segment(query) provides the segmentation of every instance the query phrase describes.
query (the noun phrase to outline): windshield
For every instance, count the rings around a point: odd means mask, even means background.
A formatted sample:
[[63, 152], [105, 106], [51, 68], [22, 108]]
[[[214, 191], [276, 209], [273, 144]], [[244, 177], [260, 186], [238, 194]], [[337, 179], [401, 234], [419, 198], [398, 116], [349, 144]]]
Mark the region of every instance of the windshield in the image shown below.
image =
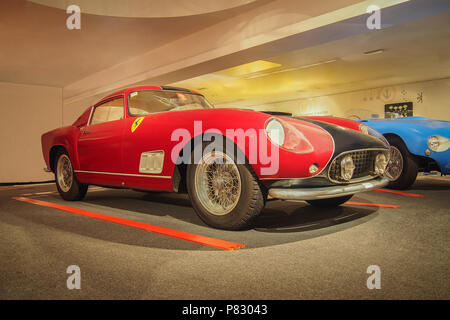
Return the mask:
[[197, 109], [208, 109], [213, 107], [203, 96], [196, 94], [187, 92], [171, 91], [143, 90], [141, 91], [137, 91], [130, 93], [128, 101], [128, 107], [130, 116], [141, 116], [153, 113], [160, 112], [175, 111]]

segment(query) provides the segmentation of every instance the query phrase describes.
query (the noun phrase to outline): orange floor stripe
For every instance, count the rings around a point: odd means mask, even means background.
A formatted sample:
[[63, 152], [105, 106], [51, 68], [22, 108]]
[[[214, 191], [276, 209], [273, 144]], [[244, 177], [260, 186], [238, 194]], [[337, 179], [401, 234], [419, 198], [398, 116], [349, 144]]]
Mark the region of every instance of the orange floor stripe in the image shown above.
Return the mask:
[[[21, 194], [18, 196], [37, 196], [51, 194], [58, 193], [58, 191], [56, 190], [54, 191], [39, 192], [33, 193], [27, 193]], [[96, 191], [100, 191], [106, 189], [102, 187], [90, 187], [89, 190], [89, 192]]]
[[414, 197], [424, 197], [424, 195], [420, 194], [416, 194], [403, 192], [397, 191], [386, 189], [375, 189], [375, 191], [378, 191], [388, 193], [396, 194], [405, 196]]
[[377, 207], [390, 208], [397, 208], [401, 207], [399, 205], [395, 205], [381, 204], [368, 203], [354, 202], [348, 201], [344, 204], [351, 205], [369, 206]]
[[33, 193], [28, 193], [20, 194], [20, 196], [29, 196], [44, 195], [58, 193], [58, 191], [49, 191], [45, 192], [41, 192]]
[[149, 231], [192, 242], [225, 250], [230, 250], [244, 248], [245, 245], [199, 235], [184, 232], [158, 226], [135, 221], [97, 213], [53, 203], [24, 197], [13, 197], [13, 199], [60, 210], [84, 216], [115, 223]]

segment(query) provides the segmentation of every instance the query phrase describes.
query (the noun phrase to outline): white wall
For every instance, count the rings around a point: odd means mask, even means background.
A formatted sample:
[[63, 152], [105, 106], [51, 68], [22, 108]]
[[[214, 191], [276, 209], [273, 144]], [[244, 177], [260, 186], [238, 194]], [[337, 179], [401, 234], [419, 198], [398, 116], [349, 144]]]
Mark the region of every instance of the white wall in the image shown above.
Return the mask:
[[274, 110], [290, 112], [296, 115], [331, 115], [349, 118], [366, 118], [377, 117], [384, 118], [384, 105], [387, 104], [401, 102], [413, 102], [414, 116], [423, 116], [432, 119], [445, 120], [450, 121], [450, 78], [391, 86], [330, 95], [311, 98], [277, 102], [260, 105], [254, 108], [260, 110]]
[[23, 182], [33, 182], [50, 180], [54, 179], [53, 174], [43, 172], [44, 164], [41, 148], [41, 135], [45, 132], [62, 126], [62, 88], [5, 83], [0, 83], [0, 96], [2, 104], [0, 108], [0, 183]]

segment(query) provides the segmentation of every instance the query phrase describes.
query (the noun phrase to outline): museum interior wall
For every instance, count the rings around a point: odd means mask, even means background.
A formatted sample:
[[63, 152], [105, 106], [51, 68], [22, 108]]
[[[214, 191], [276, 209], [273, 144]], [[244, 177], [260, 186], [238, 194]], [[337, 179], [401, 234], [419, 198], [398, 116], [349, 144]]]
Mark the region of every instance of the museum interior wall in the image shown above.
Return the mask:
[[0, 83], [0, 96], [2, 100], [2, 113], [0, 119], [0, 148], [2, 152], [0, 159], [0, 183], [45, 181], [53, 179], [53, 175], [43, 171], [45, 164], [42, 156], [41, 145], [41, 135], [45, 132], [61, 126], [62, 122], [62, 88], [8, 83]]
[[[330, 115], [354, 119], [375, 118], [385, 118], [385, 105], [390, 104], [408, 102], [412, 102], [413, 106], [413, 116], [417, 116], [450, 121], [450, 102], [448, 99], [448, 92], [450, 92], [450, 78], [433, 80], [375, 88], [315, 97], [304, 99], [299, 99], [284, 101], [279, 101], [250, 107], [256, 110], [275, 110], [288, 112], [297, 115], [311, 116], [314, 115]], [[220, 107], [235, 107], [231, 104], [229, 105], [220, 105]]]

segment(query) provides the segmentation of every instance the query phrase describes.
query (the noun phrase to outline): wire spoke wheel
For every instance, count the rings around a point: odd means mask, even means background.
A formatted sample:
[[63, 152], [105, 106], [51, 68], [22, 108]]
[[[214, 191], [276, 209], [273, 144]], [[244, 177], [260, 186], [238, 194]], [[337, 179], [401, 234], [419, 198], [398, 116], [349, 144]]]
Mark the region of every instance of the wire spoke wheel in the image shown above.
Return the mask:
[[205, 154], [196, 168], [194, 180], [197, 196], [201, 203], [211, 214], [221, 216], [228, 214], [235, 208], [240, 198], [241, 192], [241, 178], [238, 168], [234, 162], [227, 154], [216, 151]]
[[60, 187], [63, 192], [67, 192], [71, 189], [73, 181], [73, 171], [71, 163], [69, 157], [64, 154], [59, 157], [57, 164], [57, 177], [58, 183]]
[[398, 180], [402, 173], [403, 169], [403, 157], [399, 149], [394, 146], [391, 146], [390, 153], [390, 160], [388, 164], [386, 172], [386, 176], [392, 181], [394, 181]]

